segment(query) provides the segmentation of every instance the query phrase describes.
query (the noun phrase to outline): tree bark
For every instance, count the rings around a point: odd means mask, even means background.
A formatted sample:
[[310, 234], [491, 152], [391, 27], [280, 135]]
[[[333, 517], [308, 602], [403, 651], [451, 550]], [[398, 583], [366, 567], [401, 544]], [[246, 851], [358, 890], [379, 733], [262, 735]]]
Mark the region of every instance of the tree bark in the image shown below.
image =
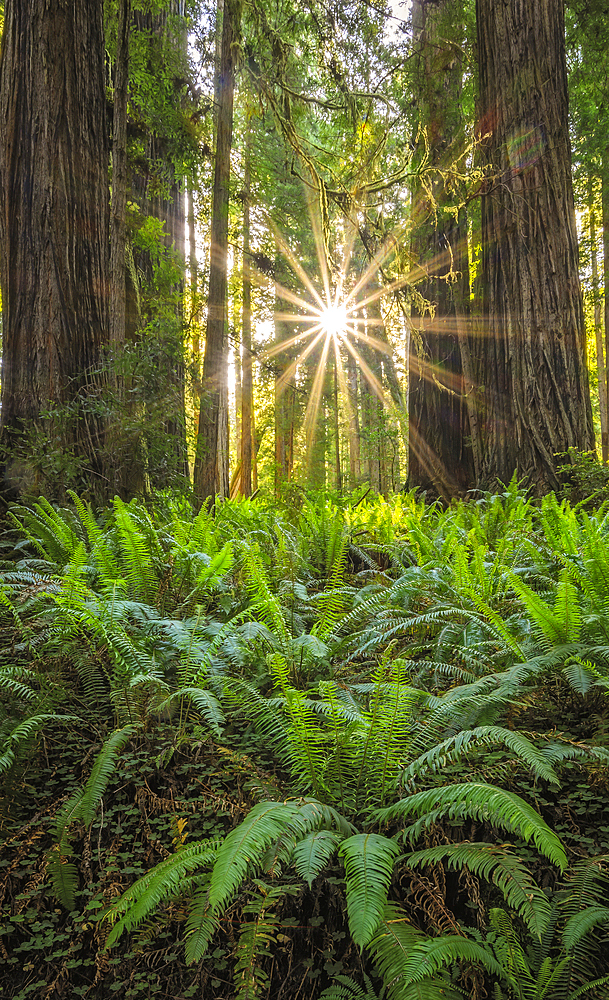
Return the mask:
[[227, 351], [226, 330], [228, 225], [229, 207], [230, 155], [232, 142], [235, 65], [234, 47], [240, 16], [240, 0], [225, 0], [222, 21], [222, 40], [217, 82], [218, 103], [216, 148], [213, 191], [211, 237], [211, 253], [206, 340], [203, 369], [202, 390], [195, 467], [195, 495], [200, 502], [208, 498], [214, 499], [224, 480], [228, 484], [228, 455], [219, 448], [222, 432], [222, 396], [227, 390]]
[[589, 395], [574, 206], [571, 176], [563, 6], [558, 0], [477, 0], [481, 132], [490, 133], [485, 152], [495, 171], [482, 202], [484, 316], [485, 334], [478, 347], [478, 380], [482, 402], [483, 452], [480, 479], [484, 487], [508, 482], [515, 473], [541, 491], [558, 487], [556, 455], [572, 448], [583, 451], [593, 448], [592, 416]]
[[605, 147], [602, 158], [601, 169], [601, 200], [603, 243], [603, 274], [604, 308], [603, 314], [604, 324], [605, 356], [605, 379], [607, 387], [608, 404], [609, 406], [609, 147]]
[[[64, 444], [86, 458], [97, 473], [102, 422], [87, 411], [87, 403], [100, 392], [98, 369], [101, 347], [108, 337], [108, 246], [109, 224], [108, 159], [102, 9], [102, 0], [6, 0], [0, 76], [0, 275], [3, 303], [2, 426], [5, 444], [10, 445], [11, 432], [39, 416], [51, 406], [70, 405]], [[23, 485], [20, 471], [8, 459], [4, 479], [18, 492]]]
[[248, 124], [245, 142], [243, 219], [243, 263], [242, 286], [242, 383], [241, 438], [241, 493], [248, 498], [252, 491], [252, 441], [253, 437], [252, 422], [253, 389], [252, 376], [252, 336], [251, 313], [251, 290], [252, 284], [250, 250], [250, 199], [251, 177], [251, 138]]
[[129, 43], [131, 12], [131, 0], [121, 0], [118, 13], [117, 44], [114, 72], [114, 93], [112, 149], [112, 183], [110, 249], [110, 344], [112, 352], [123, 347], [125, 340], [126, 310], [126, 267], [125, 263], [126, 245], [127, 163], [127, 105], [129, 78]]
[[597, 236], [595, 196], [593, 178], [591, 173], [588, 178], [588, 204], [590, 239], [591, 270], [593, 307], [593, 318], [597, 359], [599, 410], [601, 433], [601, 451], [603, 464], [609, 459], [609, 425], [607, 403], [607, 372], [606, 363], [604, 358], [603, 327], [601, 320], [601, 308], [598, 267]]
[[458, 152], [456, 146], [462, 127], [461, 99], [462, 79], [462, 39], [453, 37], [462, 12], [462, 0], [413, 0], [414, 49], [416, 54], [415, 85], [422, 126], [425, 130], [426, 154], [431, 170], [413, 196], [413, 250], [426, 276], [418, 287], [431, 308], [413, 324], [416, 331], [416, 352], [410, 360], [409, 401], [410, 435], [409, 484], [450, 497], [467, 489], [473, 478], [472, 432], [468, 418], [467, 393], [463, 375], [463, 354], [468, 359], [468, 337], [460, 311], [469, 297], [469, 275], [466, 219], [463, 211], [456, 216], [446, 210], [455, 200], [441, 171], [449, 170]]

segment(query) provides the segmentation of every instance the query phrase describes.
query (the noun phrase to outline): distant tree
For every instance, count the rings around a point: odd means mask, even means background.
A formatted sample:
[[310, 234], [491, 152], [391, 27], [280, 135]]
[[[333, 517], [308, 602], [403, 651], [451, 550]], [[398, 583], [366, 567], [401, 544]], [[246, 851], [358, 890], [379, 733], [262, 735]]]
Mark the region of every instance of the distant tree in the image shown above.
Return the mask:
[[217, 9], [222, 18], [222, 31], [220, 51], [216, 72], [217, 117], [216, 122], [216, 142], [212, 210], [210, 271], [205, 351], [203, 365], [202, 386], [195, 465], [195, 494], [200, 501], [210, 497], [228, 495], [228, 443], [223, 432], [223, 408], [226, 404], [228, 372], [227, 325], [227, 279], [230, 161], [233, 125], [236, 41], [239, 33], [241, 9], [240, 0], [225, 0]]
[[[100, 349], [108, 335], [109, 198], [108, 189], [108, 143], [101, 0], [6, 0], [0, 74], [0, 278], [3, 306], [2, 405], [1, 422], [4, 452], [18, 441], [18, 433], [55, 406], [64, 408], [61, 424], [54, 417], [45, 425], [61, 439], [63, 449], [85, 459], [86, 469], [99, 474], [101, 420], [92, 414], [88, 401], [98, 396]], [[29, 485], [30, 471], [21, 463], [9, 458], [4, 468], [4, 484], [17, 491]]]
[[477, 0], [478, 50], [480, 86], [480, 133], [487, 135], [485, 153], [494, 170], [482, 202], [484, 330], [476, 348], [483, 443], [480, 483], [508, 482], [514, 473], [527, 478], [541, 490], [557, 487], [556, 456], [571, 447], [584, 451], [593, 447], [591, 409], [588, 388], [576, 228], [571, 173], [563, 4], [557, 0], [512, 0], [499, 4], [489, 0]]

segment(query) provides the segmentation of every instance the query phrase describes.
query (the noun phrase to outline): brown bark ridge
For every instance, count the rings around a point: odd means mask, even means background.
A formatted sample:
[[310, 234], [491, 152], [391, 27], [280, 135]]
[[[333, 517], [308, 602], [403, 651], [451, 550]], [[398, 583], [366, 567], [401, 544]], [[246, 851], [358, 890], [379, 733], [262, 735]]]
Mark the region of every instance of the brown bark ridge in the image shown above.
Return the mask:
[[251, 140], [249, 122], [246, 129], [244, 171], [243, 230], [242, 314], [242, 389], [241, 430], [241, 493], [248, 498], [252, 492], [252, 418], [253, 406], [251, 294], [252, 286], [250, 250], [250, 207], [251, 185]]
[[488, 136], [485, 150], [495, 172], [482, 201], [483, 330], [477, 353], [483, 448], [480, 481], [485, 487], [510, 480], [514, 473], [541, 491], [557, 487], [557, 455], [572, 447], [583, 451], [593, 448], [591, 405], [589, 396], [571, 169], [563, 4], [558, 0], [477, 0], [481, 133]]
[[212, 205], [211, 250], [207, 322], [200, 411], [195, 463], [194, 490], [198, 500], [213, 499], [225, 480], [228, 486], [227, 466], [228, 456], [219, 448], [222, 426], [222, 397], [226, 395], [227, 369], [226, 317], [227, 303], [227, 267], [230, 161], [232, 141], [235, 68], [235, 40], [238, 33], [241, 8], [240, 0], [225, 0], [223, 7], [221, 55], [217, 84], [218, 101], [216, 146]]
[[417, 288], [430, 304], [429, 312], [413, 320], [414, 334], [409, 369], [409, 484], [450, 498], [471, 486], [474, 475], [472, 440], [467, 401], [471, 389], [463, 375], [463, 360], [469, 361], [468, 336], [462, 311], [469, 298], [469, 273], [467, 243], [467, 222], [463, 210], [456, 217], [445, 209], [456, 201], [443, 172], [449, 171], [462, 130], [461, 96], [462, 82], [462, 39], [456, 38], [453, 22], [459, 22], [463, 0], [413, 0], [413, 40], [415, 56], [415, 87], [426, 143], [426, 156], [431, 172], [413, 194], [412, 249], [425, 276]]
[[[0, 275], [3, 299], [2, 429], [6, 444], [23, 421], [34, 420], [51, 405], [75, 404], [98, 393], [100, 348], [108, 335], [109, 194], [102, 0], [6, 0], [0, 72]], [[66, 441], [96, 469], [101, 422], [83, 409], [68, 428]], [[14, 489], [21, 490], [20, 472], [8, 462], [4, 477]]]

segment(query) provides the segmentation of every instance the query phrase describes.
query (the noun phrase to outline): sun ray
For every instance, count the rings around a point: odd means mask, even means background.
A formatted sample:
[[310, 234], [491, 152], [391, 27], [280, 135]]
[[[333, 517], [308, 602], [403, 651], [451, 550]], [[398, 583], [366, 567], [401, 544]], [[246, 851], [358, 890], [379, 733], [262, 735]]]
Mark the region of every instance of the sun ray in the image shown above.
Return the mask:
[[280, 354], [294, 346], [301, 343], [314, 333], [319, 333], [324, 334], [325, 332], [318, 323], [316, 326], [307, 330], [296, 334], [289, 339], [278, 342], [271, 345], [262, 352], [260, 356], [262, 360], [267, 360]]
[[325, 303], [298, 259], [291, 249], [283, 239], [277, 230], [273, 227], [275, 240], [278, 248], [291, 265], [294, 271], [304, 286], [309, 292], [314, 300], [318, 303], [320, 308], [324, 307]]
[[304, 426], [306, 446], [306, 467], [307, 473], [310, 465], [314, 440], [314, 433], [317, 420], [330, 342], [331, 338], [326, 336], [324, 342], [321, 356], [317, 366], [311, 393], [304, 418]]
[[[306, 300], [293, 291], [286, 288], [278, 282], [274, 282], [274, 286], [277, 297], [283, 301], [289, 302], [309, 312], [312, 310], [311, 303]], [[321, 299], [321, 303], [320, 308], [324, 308], [325, 305]]]
[[289, 366], [281, 375], [277, 381], [277, 389], [280, 394], [290, 381], [299, 365], [305, 361], [325, 334], [322, 329], [317, 335], [298, 356], [293, 360]]
[[341, 341], [360, 367], [370, 388], [374, 391], [377, 396], [387, 409], [390, 405], [380, 383], [368, 365], [352, 343], [345, 336], [340, 336]]

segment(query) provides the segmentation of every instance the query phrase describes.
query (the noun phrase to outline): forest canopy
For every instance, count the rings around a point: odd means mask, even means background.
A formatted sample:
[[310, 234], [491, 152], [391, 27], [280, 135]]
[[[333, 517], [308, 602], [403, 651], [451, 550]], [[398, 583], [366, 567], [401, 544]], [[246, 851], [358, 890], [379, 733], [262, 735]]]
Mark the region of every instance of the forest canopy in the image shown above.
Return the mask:
[[220, 1000], [605, 1000], [609, 990], [609, 711], [609, 391], [608, 3], [604, 0], [357, 0], [6, 0], [0, 7], [0, 284], [3, 314], [0, 423], [0, 990], [11, 1000], [213, 998]]
[[603, 312], [607, 280], [604, 4], [572, 3], [565, 12], [559, 0], [507, 5], [501, 15], [491, 3], [448, 0], [397, 5], [223, 3], [219, 7], [140, 0], [50, 5], [6, 3], [2, 50], [2, 433], [5, 489], [9, 495], [59, 495], [82, 487], [99, 500], [192, 483], [197, 500], [280, 488], [287, 482], [350, 489], [364, 482], [381, 493], [409, 484], [446, 499], [518, 477], [541, 493], [557, 486], [565, 454], [601, 449], [607, 460], [607, 387]]

